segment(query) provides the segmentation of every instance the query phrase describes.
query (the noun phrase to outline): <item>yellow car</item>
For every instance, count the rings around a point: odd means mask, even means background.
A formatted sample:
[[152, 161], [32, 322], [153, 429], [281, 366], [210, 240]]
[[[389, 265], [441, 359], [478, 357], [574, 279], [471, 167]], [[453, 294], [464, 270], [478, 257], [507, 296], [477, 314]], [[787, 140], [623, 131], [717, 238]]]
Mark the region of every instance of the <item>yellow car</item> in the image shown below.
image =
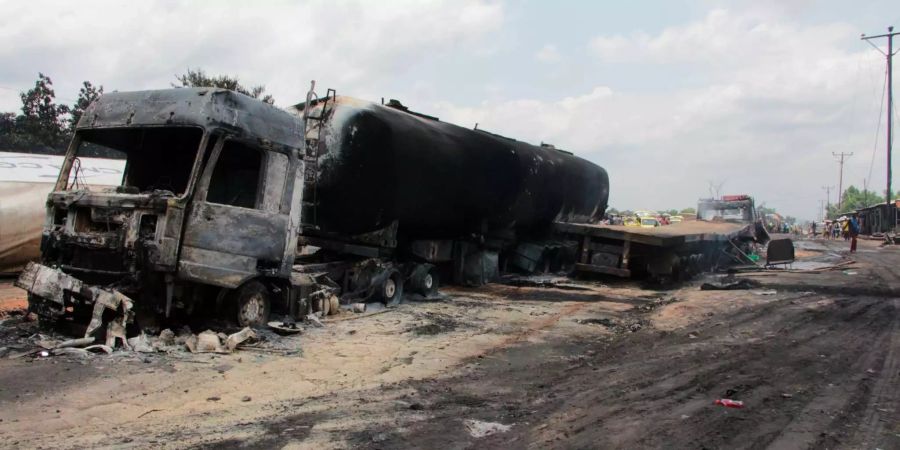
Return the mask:
[[651, 217], [641, 217], [639, 226], [642, 228], [654, 228], [660, 226], [660, 225], [659, 221], [655, 218]]
[[671, 216], [669, 219], [670, 224], [673, 224], [683, 222], [684, 219], [683, 216], [677, 215], [673, 215], [675, 216]]
[[639, 227], [641, 226], [641, 222], [639, 218], [635, 217], [626, 217], [623, 222], [624, 227], [625, 226], [635, 227]]

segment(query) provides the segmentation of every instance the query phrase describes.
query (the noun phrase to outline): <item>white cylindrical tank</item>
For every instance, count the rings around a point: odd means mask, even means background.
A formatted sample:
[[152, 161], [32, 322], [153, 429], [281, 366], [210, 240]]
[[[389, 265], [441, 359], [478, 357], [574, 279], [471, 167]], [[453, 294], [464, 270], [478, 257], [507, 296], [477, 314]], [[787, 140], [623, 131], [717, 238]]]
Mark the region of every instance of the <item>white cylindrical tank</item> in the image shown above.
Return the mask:
[[[10, 273], [20, 271], [27, 262], [38, 259], [40, 242], [46, 211], [45, 205], [47, 196], [53, 189], [64, 157], [60, 156], [7, 152], [0, 152], [0, 273]], [[125, 165], [125, 160], [94, 158], [79, 158], [81, 163], [78, 181], [83, 181], [90, 187], [98, 188], [120, 185]]]

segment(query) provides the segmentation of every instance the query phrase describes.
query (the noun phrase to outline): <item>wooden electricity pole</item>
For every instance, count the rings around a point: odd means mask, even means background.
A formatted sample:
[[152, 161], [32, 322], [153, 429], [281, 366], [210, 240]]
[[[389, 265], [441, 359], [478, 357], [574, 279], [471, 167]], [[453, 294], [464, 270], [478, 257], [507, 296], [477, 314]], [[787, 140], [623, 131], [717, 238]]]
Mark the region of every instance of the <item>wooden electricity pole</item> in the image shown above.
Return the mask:
[[839, 172], [838, 203], [838, 212], [842, 212], [842, 198], [843, 194], [842, 183], [843, 168], [845, 157], [853, 156], [853, 152], [847, 153], [836, 153], [832, 152], [833, 156], [837, 158], [839, 157], [839, 160], [838, 160], [840, 168]]
[[832, 188], [833, 190], [833, 186], [822, 186], [822, 189], [826, 191], [826, 204], [824, 216], [824, 219], [828, 219], [828, 211], [830, 207], [830, 193]]
[[[900, 32], [893, 32], [893, 26], [888, 27], [888, 33], [874, 36], [861, 35], [861, 39], [866, 41], [880, 52], [886, 56], [887, 66], [887, 169], [886, 192], [886, 204], [892, 204], [892, 192], [891, 188], [892, 176], [891, 158], [892, 146], [892, 116], [893, 112], [892, 107], [892, 58], [895, 53], [893, 50], [892, 41], [893, 37], [900, 34]], [[887, 52], [882, 51], [880, 48], [868, 41], [872, 39], [882, 38], [886, 36], [888, 45]]]

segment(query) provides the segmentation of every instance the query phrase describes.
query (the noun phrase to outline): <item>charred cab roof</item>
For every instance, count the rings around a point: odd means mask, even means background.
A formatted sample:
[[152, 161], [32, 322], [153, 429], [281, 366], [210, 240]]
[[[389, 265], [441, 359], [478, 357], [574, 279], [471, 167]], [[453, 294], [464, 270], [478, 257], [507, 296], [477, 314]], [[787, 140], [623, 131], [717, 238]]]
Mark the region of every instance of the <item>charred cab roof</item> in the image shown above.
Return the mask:
[[173, 89], [105, 93], [90, 105], [77, 124], [76, 130], [121, 127], [161, 126], [199, 126], [205, 128], [224, 128], [246, 137], [252, 137], [296, 148], [302, 148], [302, 122], [299, 118], [269, 104], [237, 92], [216, 88], [171, 88]]

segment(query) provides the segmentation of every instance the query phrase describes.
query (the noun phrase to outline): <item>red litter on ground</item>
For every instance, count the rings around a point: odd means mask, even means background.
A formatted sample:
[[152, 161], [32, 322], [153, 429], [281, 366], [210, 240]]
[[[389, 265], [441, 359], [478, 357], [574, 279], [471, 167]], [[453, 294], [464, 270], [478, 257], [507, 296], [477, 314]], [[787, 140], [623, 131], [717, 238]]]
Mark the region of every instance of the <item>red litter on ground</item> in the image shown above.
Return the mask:
[[729, 399], [716, 399], [714, 402], [715, 405], [719, 405], [731, 408], [743, 408], [744, 405], [742, 401], [733, 400]]

